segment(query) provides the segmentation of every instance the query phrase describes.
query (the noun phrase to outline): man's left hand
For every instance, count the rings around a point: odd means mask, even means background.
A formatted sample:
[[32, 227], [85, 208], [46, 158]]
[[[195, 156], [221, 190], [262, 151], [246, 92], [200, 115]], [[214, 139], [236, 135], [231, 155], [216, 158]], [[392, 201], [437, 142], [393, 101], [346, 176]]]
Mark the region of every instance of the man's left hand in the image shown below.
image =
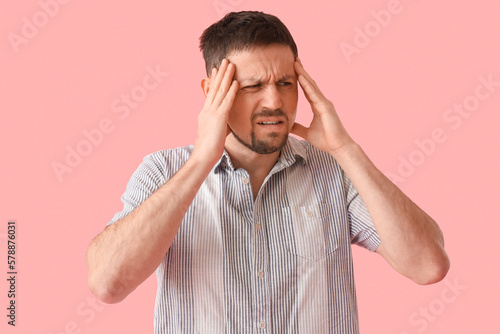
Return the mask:
[[303, 91], [306, 98], [310, 104], [314, 115], [310, 125], [308, 128], [296, 122], [295, 122], [290, 132], [303, 138], [317, 148], [334, 156], [344, 147], [348, 144], [352, 143], [353, 141], [343, 126], [339, 118], [332, 102], [325, 97], [315, 82], [305, 70], [299, 58], [294, 64], [299, 83]]

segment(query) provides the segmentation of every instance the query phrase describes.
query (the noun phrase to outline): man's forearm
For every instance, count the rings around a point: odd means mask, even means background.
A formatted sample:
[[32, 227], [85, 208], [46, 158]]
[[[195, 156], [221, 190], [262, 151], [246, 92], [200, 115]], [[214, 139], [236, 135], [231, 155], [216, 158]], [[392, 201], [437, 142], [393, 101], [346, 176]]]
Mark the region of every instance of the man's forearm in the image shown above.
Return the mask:
[[198, 161], [192, 157], [184, 165], [171, 179], [162, 186], [128, 216], [109, 226], [91, 242], [87, 254], [87, 261], [89, 272], [89, 285], [94, 294], [103, 301], [109, 303], [115, 303], [122, 300], [149, 276], [153, 273], [170, 247], [180, 226], [184, 216], [200, 187], [213, 167], [202, 161]]
[[434, 220], [430, 217], [415, 204], [397, 187], [375, 167], [360, 147], [353, 141], [332, 154], [351, 180], [368, 208], [376, 229], [381, 239], [381, 244], [377, 250], [397, 271], [418, 283], [423, 284], [433, 283], [442, 279], [448, 270], [449, 266], [449, 261], [444, 248], [444, 242], [441, 230]]

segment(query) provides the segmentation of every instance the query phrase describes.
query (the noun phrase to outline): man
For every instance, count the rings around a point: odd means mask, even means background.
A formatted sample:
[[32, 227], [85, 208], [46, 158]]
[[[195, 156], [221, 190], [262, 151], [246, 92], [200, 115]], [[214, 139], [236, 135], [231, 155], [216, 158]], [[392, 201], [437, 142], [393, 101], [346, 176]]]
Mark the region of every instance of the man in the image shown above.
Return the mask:
[[[381, 255], [399, 272], [420, 284], [429, 284], [441, 280], [450, 268], [441, 231], [436, 223], [409, 199], [377, 169], [344, 129], [331, 102], [324, 96], [297, 56], [297, 48], [288, 30], [276, 17], [258, 12], [240, 12], [229, 14], [206, 30], [200, 38], [208, 76], [200, 82], [207, 100], [198, 117], [198, 137], [194, 146], [161, 151], [147, 156], [132, 177], [122, 198], [124, 208], [92, 242], [88, 249], [89, 286], [99, 299], [110, 304], [121, 301], [156, 270], [158, 285], [155, 313], [155, 333], [359, 333], [350, 243], [355, 243]], [[314, 116], [309, 128], [295, 122], [299, 84], [310, 104]], [[288, 137], [291, 132], [306, 140]]]

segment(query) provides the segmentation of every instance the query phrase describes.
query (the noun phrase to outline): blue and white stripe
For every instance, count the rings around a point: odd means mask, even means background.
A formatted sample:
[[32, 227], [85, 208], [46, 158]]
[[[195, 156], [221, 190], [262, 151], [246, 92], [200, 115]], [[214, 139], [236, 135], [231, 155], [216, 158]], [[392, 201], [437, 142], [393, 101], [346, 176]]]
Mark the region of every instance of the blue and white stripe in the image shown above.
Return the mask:
[[[187, 212], [175, 240], [156, 271], [158, 284], [154, 321], [156, 334], [173, 333], [359, 333], [351, 248], [352, 242], [374, 252], [380, 241], [367, 210], [358, 193], [335, 160], [329, 155], [316, 149], [305, 141], [290, 137], [280, 156], [279, 160], [265, 180], [255, 201], [248, 173], [242, 169], [234, 169], [226, 152], [204, 182]], [[131, 178], [122, 197], [124, 209], [116, 214], [109, 225], [129, 214], [180, 169], [190, 156], [194, 146], [181, 148], [160, 151], [147, 156]]]

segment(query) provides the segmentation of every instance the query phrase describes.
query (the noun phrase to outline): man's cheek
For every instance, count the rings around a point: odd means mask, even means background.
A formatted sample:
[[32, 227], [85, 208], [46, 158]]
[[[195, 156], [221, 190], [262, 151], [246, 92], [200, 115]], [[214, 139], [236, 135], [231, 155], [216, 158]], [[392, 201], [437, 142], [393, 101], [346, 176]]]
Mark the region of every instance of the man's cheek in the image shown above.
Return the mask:
[[238, 131], [238, 129], [241, 125], [238, 124], [241, 122], [239, 115], [238, 108], [234, 106], [233, 106], [231, 110], [229, 111], [228, 120], [227, 122], [230, 128], [235, 131]]

